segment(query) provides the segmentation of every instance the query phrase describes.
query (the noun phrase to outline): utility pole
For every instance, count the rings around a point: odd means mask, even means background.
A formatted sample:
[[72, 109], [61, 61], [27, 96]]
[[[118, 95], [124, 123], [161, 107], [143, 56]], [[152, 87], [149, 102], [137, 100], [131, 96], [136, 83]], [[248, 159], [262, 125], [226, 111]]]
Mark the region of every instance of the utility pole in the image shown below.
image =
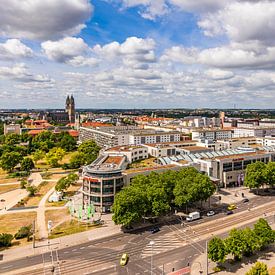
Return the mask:
[[208, 275], [208, 241], [206, 241], [206, 275]]
[[33, 224], [32, 228], [33, 232], [33, 248], [35, 248], [35, 220], [33, 220]]

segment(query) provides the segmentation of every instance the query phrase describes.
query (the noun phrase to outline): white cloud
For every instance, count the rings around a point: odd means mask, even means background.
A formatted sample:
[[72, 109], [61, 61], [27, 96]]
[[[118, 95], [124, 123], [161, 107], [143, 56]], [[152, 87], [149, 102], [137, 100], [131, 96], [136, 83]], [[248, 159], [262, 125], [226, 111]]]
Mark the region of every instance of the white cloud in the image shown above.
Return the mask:
[[33, 53], [32, 49], [28, 47], [19, 40], [17, 39], [9, 39], [4, 43], [0, 43], [0, 59], [14, 59], [21, 58], [30, 57], [34, 54]]
[[66, 37], [61, 40], [57, 41], [47, 41], [42, 43], [41, 46], [42, 49], [48, 58], [54, 61], [61, 62], [66, 62], [72, 59], [85, 53], [88, 49], [88, 45], [84, 42], [82, 38]]
[[204, 31], [205, 35], [213, 36], [222, 34], [226, 34], [232, 41], [239, 42], [243, 42], [256, 40], [264, 42], [268, 44], [274, 44], [275, 28], [274, 29], [275, 21], [275, 6], [273, 1], [268, 1], [253, 2], [239, 2], [233, 1], [224, 8], [215, 13], [210, 13], [202, 17], [198, 24]]
[[37, 0], [9, 0], [7, 1], [2, 1], [0, 8], [0, 33], [2, 36], [11, 37], [33, 39], [43, 40], [50, 39], [56, 39], [62, 37], [79, 33], [85, 26], [85, 22], [90, 18], [93, 8], [89, 1], [85, 0], [45, 0], [41, 1]]
[[230, 71], [228, 71], [217, 69], [209, 69], [205, 71], [205, 75], [210, 78], [214, 80], [223, 80], [232, 78], [234, 75], [234, 73]]
[[29, 82], [42, 82], [40, 83], [47, 82], [52, 82], [53, 80], [48, 75], [34, 74], [30, 72], [27, 66], [23, 63], [19, 63], [17, 64], [16, 64], [12, 67], [8, 67], [4, 66], [0, 67], [0, 78], [5, 79], [11, 79], [16, 81]]
[[94, 67], [98, 65], [99, 63], [98, 59], [90, 57], [78, 56], [76, 56], [71, 59], [67, 61], [67, 63], [75, 67], [91, 66]]

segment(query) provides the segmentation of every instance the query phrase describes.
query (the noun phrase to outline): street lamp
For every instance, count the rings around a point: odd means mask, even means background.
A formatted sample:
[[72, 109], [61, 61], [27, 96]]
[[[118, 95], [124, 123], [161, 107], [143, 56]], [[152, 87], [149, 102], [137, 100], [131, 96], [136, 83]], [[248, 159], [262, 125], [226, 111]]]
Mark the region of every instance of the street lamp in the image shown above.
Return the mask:
[[153, 247], [155, 243], [152, 239], [149, 244], [150, 244], [151, 248], [151, 275], [153, 275]]

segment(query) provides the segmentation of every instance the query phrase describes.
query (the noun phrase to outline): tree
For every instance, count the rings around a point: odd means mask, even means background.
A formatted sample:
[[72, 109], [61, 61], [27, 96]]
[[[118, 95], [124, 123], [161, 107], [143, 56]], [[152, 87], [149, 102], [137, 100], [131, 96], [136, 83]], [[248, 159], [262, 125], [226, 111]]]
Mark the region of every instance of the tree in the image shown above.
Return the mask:
[[145, 211], [146, 207], [146, 198], [144, 195], [144, 193], [140, 193], [140, 190], [131, 186], [128, 186], [118, 193], [115, 197], [114, 203], [112, 207], [113, 216], [112, 218], [116, 225], [117, 224], [123, 225], [125, 226], [129, 226], [135, 222], [136, 222], [140, 221]]
[[12, 234], [3, 233], [1, 234], [0, 235], [0, 247], [7, 247], [11, 246], [11, 243], [13, 239], [14, 238]]
[[262, 249], [275, 241], [275, 236], [274, 232], [265, 219], [261, 218], [260, 218], [256, 224], [254, 224], [254, 232], [255, 234], [258, 238], [259, 248]]
[[249, 187], [250, 189], [254, 188], [258, 188], [257, 189], [263, 185], [266, 182], [265, 175], [266, 164], [262, 162], [257, 161], [257, 162], [249, 164], [246, 169], [246, 174], [245, 178], [244, 185]]
[[266, 165], [265, 174], [266, 184], [267, 184], [271, 187], [273, 187], [275, 184], [275, 162], [270, 162]]
[[59, 161], [64, 157], [65, 153], [65, 151], [61, 148], [55, 148], [57, 147], [53, 148], [46, 154], [46, 160], [48, 164], [52, 167], [58, 167], [59, 165]]
[[38, 188], [36, 186], [32, 185], [28, 185], [26, 188], [26, 189], [29, 193], [29, 196], [35, 196], [36, 192], [37, 194]]
[[235, 260], [241, 260], [245, 250], [245, 243], [243, 237], [242, 230], [233, 228], [235, 229], [230, 230], [229, 237], [225, 240], [226, 250], [228, 254], [231, 253], [234, 257]]
[[76, 141], [70, 134], [66, 132], [62, 132], [56, 136], [57, 141], [56, 146], [61, 148], [68, 152], [68, 151], [72, 151], [75, 150], [76, 146]]
[[0, 167], [4, 170], [10, 172], [15, 168], [15, 166], [19, 164], [23, 157], [18, 153], [16, 152], [5, 152], [7, 153], [3, 153], [0, 159]]
[[72, 155], [70, 159], [69, 168], [74, 169], [78, 168], [86, 164], [86, 160], [87, 160], [85, 153], [81, 152], [76, 152], [73, 154]]
[[248, 227], [242, 230], [244, 246], [243, 255], [248, 256], [249, 256], [255, 253], [254, 252], [260, 248], [259, 241], [258, 242], [258, 237], [255, 233], [255, 231]]
[[62, 192], [69, 188], [71, 185], [76, 183], [79, 178], [78, 174], [72, 173], [67, 176], [68, 177], [63, 177], [59, 180], [58, 181], [55, 187], [55, 190], [58, 191], [62, 191]]
[[46, 152], [47, 152], [54, 147], [55, 147], [55, 138], [53, 133], [49, 131], [44, 131], [38, 134], [38, 135], [34, 137], [32, 144], [35, 149], [40, 149]]
[[36, 162], [44, 158], [45, 156], [45, 152], [41, 150], [36, 150], [33, 154], [33, 159], [36, 165], [38, 163]]
[[19, 134], [11, 133], [12, 134], [8, 134], [5, 138], [5, 144], [9, 145], [13, 145], [18, 144], [21, 142], [21, 138]]
[[22, 226], [15, 235], [14, 234], [15, 239], [21, 239], [27, 237], [28, 240], [28, 242], [31, 235], [31, 230], [32, 226], [30, 225], [28, 226]]
[[85, 164], [89, 164], [93, 162], [97, 157], [100, 150], [100, 147], [93, 141], [85, 141], [78, 147], [78, 151], [79, 153], [83, 153], [85, 156]]
[[252, 266], [252, 268], [245, 274], [248, 275], [267, 275], [269, 274], [268, 271], [267, 265], [261, 262], [256, 262], [254, 266]]
[[25, 179], [24, 179], [20, 181], [20, 187], [21, 189], [25, 189], [28, 183]]
[[29, 172], [34, 168], [34, 164], [32, 159], [28, 157], [27, 157], [23, 159], [21, 163], [21, 171], [25, 171]]
[[209, 241], [208, 246], [208, 258], [212, 260], [214, 262], [221, 263], [225, 261], [226, 254], [226, 249], [224, 241], [221, 238], [215, 237]]

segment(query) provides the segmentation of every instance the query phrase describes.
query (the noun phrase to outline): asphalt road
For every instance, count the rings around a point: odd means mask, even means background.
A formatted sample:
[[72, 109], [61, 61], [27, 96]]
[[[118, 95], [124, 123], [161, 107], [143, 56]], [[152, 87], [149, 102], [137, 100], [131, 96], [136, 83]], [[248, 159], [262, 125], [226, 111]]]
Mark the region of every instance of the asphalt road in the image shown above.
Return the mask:
[[[223, 213], [219, 213], [212, 217], [205, 217], [195, 222], [181, 224], [180, 220], [173, 223], [168, 223], [162, 226], [160, 232], [153, 234], [147, 231], [143, 231], [134, 234], [126, 233], [119, 234], [95, 241], [90, 241], [86, 243], [57, 250], [58, 246], [54, 244], [50, 245], [51, 252], [47, 252], [42, 255], [38, 255], [7, 262], [0, 263], [0, 274], [30, 274], [34, 275], [39, 274], [87, 274], [95, 275], [128, 274], [132, 275], [150, 274], [151, 266], [151, 260], [153, 260], [153, 275], [163, 274], [167, 274], [173, 270], [177, 270], [191, 264], [197, 256], [204, 252], [207, 238], [202, 237], [226, 229], [232, 226], [238, 227], [241, 222], [249, 221], [254, 218], [264, 216], [264, 213], [275, 213], [275, 205], [274, 197], [265, 196], [252, 199], [247, 203], [238, 204], [238, 209], [234, 210], [234, 215], [227, 216]], [[119, 266], [119, 259], [123, 253], [127, 253], [130, 258], [129, 263], [124, 267]], [[274, 202], [274, 203], [267, 208], [264, 204]], [[153, 240], [154, 242], [153, 248], [148, 244]], [[55, 273], [52, 272], [52, 265], [55, 266]], [[255, 210], [254, 208], [262, 205], [263, 206]], [[238, 211], [242, 214], [237, 215]]]

